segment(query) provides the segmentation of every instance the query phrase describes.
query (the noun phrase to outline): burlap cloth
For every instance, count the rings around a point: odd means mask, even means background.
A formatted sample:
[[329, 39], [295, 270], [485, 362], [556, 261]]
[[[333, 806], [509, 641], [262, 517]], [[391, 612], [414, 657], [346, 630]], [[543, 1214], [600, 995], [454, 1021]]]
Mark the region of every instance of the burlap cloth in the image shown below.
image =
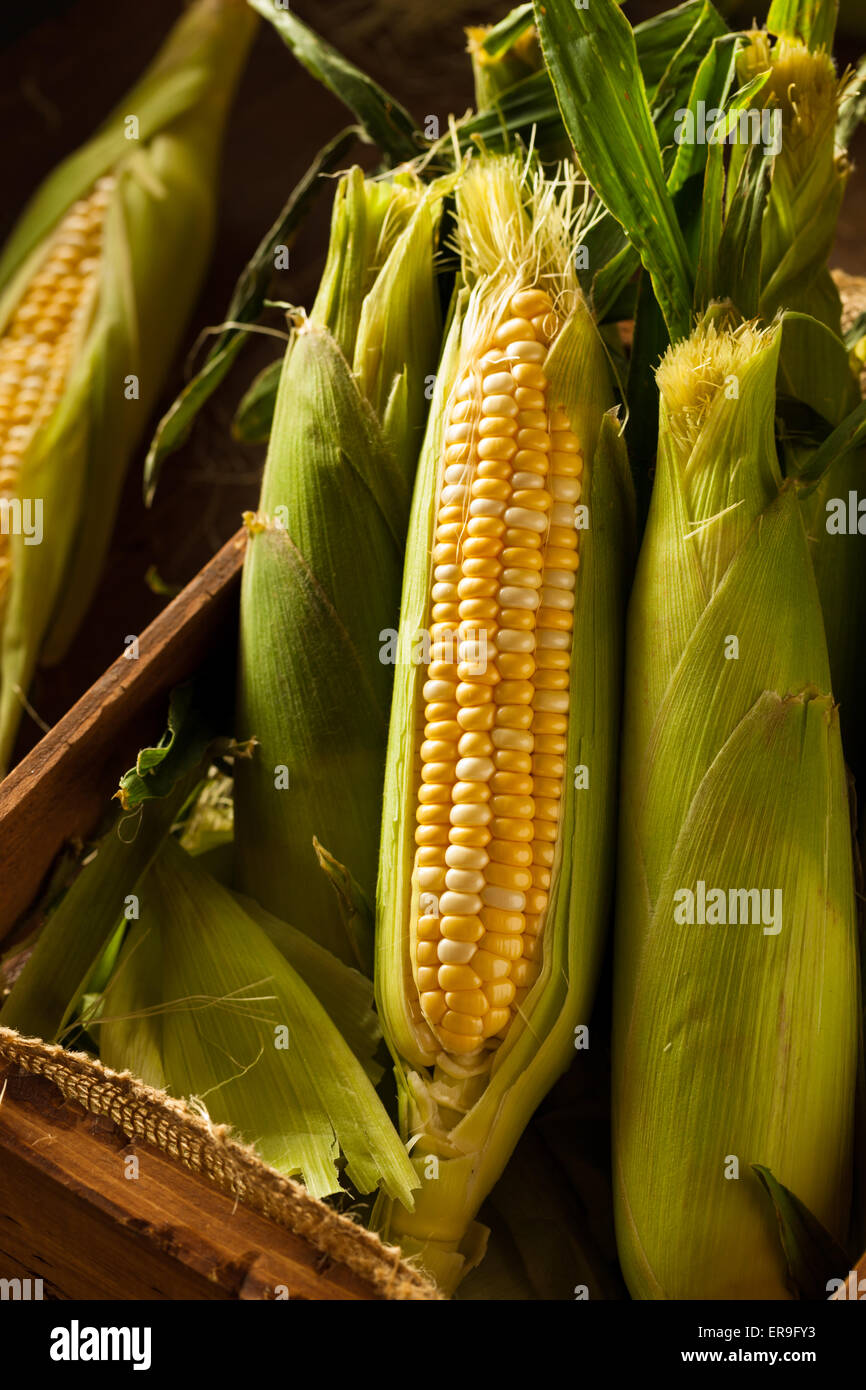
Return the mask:
[[67, 1100], [76, 1102], [91, 1114], [110, 1118], [128, 1137], [151, 1145], [244, 1204], [300, 1237], [312, 1248], [338, 1262], [369, 1284], [377, 1296], [390, 1300], [435, 1300], [443, 1297], [426, 1278], [403, 1261], [398, 1248], [384, 1244], [375, 1234], [311, 1196], [301, 1184], [285, 1177], [261, 1161], [252, 1149], [232, 1138], [226, 1126], [213, 1125], [182, 1102], [143, 1084], [129, 1073], [117, 1073], [84, 1054], [72, 1052], [0, 1027], [0, 1065], [7, 1063], [17, 1071], [47, 1078]]

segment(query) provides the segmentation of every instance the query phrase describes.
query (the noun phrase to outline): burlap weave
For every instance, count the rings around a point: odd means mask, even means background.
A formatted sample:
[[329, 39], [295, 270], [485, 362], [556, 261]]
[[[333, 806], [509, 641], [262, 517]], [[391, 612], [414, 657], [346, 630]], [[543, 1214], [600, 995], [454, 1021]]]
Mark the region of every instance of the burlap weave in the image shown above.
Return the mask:
[[390, 1300], [435, 1300], [443, 1297], [428, 1280], [402, 1260], [399, 1249], [384, 1244], [375, 1234], [311, 1196], [301, 1184], [281, 1175], [260, 1160], [252, 1149], [232, 1138], [226, 1126], [213, 1125], [182, 1102], [143, 1084], [130, 1074], [115, 1072], [85, 1054], [72, 1052], [0, 1027], [0, 1064], [8, 1063], [17, 1070], [47, 1078], [66, 1099], [79, 1103], [88, 1113], [109, 1118], [130, 1138], [150, 1144], [249, 1207], [300, 1237], [312, 1248], [338, 1262], [368, 1283], [379, 1297]]

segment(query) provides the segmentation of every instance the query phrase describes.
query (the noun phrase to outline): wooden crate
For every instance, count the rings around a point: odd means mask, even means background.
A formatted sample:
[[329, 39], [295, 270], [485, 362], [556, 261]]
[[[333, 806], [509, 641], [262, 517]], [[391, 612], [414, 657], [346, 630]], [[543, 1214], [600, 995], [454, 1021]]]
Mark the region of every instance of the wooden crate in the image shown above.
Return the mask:
[[50, 1080], [8, 1067], [0, 1069], [0, 1090], [4, 1090], [0, 1121], [0, 1278], [41, 1278], [43, 1296], [83, 1299], [369, 1299], [378, 1296], [369, 1283], [292, 1232], [249, 1210], [151, 1145], [130, 1141], [117, 1124], [65, 1098]]
[[117, 787], [119, 778], [134, 762], [139, 749], [164, 731], [168, 691], [195, 671], [216, 642], [235, 643], [237, 604], [246, 533], [242, 528], [139, 638], [137, 659], [122, 655], [0, 784], [0, 942], [5, 938], [34, 899], [56, 855], [67, 842], [91, 834]]
[[[302, 1187], [265, 1169], [244, 1147], [211, 1135], [207, 1125], [175, 1102], [164, 1105], [132, 1078], [117, 1077], [87, 1059], [23, 1041], [0, 1029], [0, 1279], [41, 1279], [45, 1298], [333, 1299], [436, 1298], [431, 1286], [365, 1229], [311, 1198]], [[131, 766], [140, 747], [162, 734], [171, 687], [192, 675], [217, 642], [235, 650], [239, 583], [247, 533], [241, 529], [140, 637], [138, 658], [121, 657], [0, 785], [0, 942], [9, 945], [63, 845], [93, 833], [124, 770]]]

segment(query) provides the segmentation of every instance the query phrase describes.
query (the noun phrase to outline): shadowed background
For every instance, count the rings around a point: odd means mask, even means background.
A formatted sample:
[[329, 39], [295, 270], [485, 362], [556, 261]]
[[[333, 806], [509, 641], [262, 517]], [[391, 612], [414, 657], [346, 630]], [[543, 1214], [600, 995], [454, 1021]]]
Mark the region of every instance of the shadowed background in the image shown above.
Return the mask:
[[[146, 438], [131, 464], [104, 578], [78, 637], [61, 666], [39, 673], [30, 698], [43, 722], [53, 724], [123, 649], [125, 636], [140, 633], [168, 600], [151, 591], [144, 577], [152, 564], [167, 585], [185, 584], [239, 525], [241, 511], [255, 506], [264, 449], [240, 447], [228, 429], [238, 399], [256, 371], [276, 355], [275, 341], [258, 337], [247, 349], [229, 380], [200, 416], [187, 446], [167, 461], [153, 508], [146, 510], [141, 502], [141, 467], [147, 446]], [[52, 167], [84, 141], [140, 75], [180, 10], [177, 0], [148, 0], [147, 5], [121, 6], [114, 0], [58, 0], [2, 18], [3, 47], [0, 51], [0, 127], [3, 133], [0, 239], [5, 238], [25, 201]], [[207, 327], [219, 324], [236, 277], [318, 148], [352, 118], [297, 64], [269, 26], [262, 24], [231, 116], [226, 139], [215, 257], [186, 340], [187, 354]], [[472, 104], [472, 79], [461, 26], [494, 22], [508, 11], [508, 4], [451, 0], [331, 0], [324, 6], [299, 0], [292, 9], [395, 94], [420, 122], [435, 114], [443, 127], [449, 112], [461, 113]], [[292, 249], [290, 269], [275, 280], [275, 298], [310, 305], [323, 259], [329, 212], [327, 191]], [[866, 183], [855, 176], [849, 187], [835, 260], [851, 272], [866, 272]], [[852, 38], [839, 41], [839, 58], [849, 63], [866, 40], [866, 4], [842, 0]], [[160, 403], [167, 408], [189, 373], [189, 360], [177, 360]], [[626, 9], [633, 23], [670, 7], [666, 4], [631, 0]], [[719, 6], [743, 20], [766, 12], [759, 0]], [[19, 758], [41, 735], [37, 723], [25, 718], [16, 752]], [[854, 148], [863, 161], [866, 147], [862, 129]], [[358, 147], [358, 157], [369, 164], [370, 152]]]

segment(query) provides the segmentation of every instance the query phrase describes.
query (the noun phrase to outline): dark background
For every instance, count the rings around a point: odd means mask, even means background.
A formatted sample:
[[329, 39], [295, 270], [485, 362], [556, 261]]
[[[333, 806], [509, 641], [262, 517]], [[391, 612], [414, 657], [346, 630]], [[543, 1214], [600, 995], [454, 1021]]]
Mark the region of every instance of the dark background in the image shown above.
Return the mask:
[[[228, 428], [236, 401], [256, 370], [276, 355], [274, 343], [261, 338], [250, 345], [227, 384], [200, 418], [188, 445], [168, 461], [154, 505], [148, 512], [141, 503], [141, 470], [147, 439], [131, 465], [105, 575], [86, 621], [62, 665], [38, 675], [32, 693], [32, 705], [47, 724], [54, 723], [121, 651], [126, 634], [140, 633], [167, 601], [150, 591], [144, 577], [151, 564], [170, 585], [185, 584], [239, 525], [241, 511], [256, 504], [263, 449], [244, 449], [233, 441]], [[57, 0], [39, 5], [7, 5], [0, 20], [1, 239], [5, 237], [26, 200], [55, 164], [84, 141], [143, 71], [180, 10], [178, 0], [151, 0], [131, 6], [114, 0]], [[237, 275], [317, 149], [350, 119], [344, 109], [301, 69], [269, 26], [261, 24], [227, 130], [215, 257], [186, 340], [188, 352], [202, 329], [220, 322]], [[417, 116], [459, 114], [472, 104], [471, 70], [464, 49], [462, 25], [493, 22], [507, 12], [509, 1], [427, 0], [330, 0], [326, 5], [300, 0], [292, 9], [393, 92]], [[275, 297], [309, 305], [322, 263], [328, 220], [327, 194], [301, 233]], [[855, 175], [849, 190], [836, 260], [848, 269], [866, 272], [866, 181]], [[180, 359], [174, 366], [161, 403], [165, 409], [182, 385], [189, 364]], [[633, 22], [668, 8], [668, 4], [634, 0], [626, 8]], [[38, 726], [26, 719], [19, 742], [19, 757], [41, 735]], [[754, 0], [744, 6], [750, 19], [766, 8]], [[838, 50], [843, 63], [855, 59], [856, 45]], [[866, 14], [863, 0], [852, 0], [851, 14]]]

